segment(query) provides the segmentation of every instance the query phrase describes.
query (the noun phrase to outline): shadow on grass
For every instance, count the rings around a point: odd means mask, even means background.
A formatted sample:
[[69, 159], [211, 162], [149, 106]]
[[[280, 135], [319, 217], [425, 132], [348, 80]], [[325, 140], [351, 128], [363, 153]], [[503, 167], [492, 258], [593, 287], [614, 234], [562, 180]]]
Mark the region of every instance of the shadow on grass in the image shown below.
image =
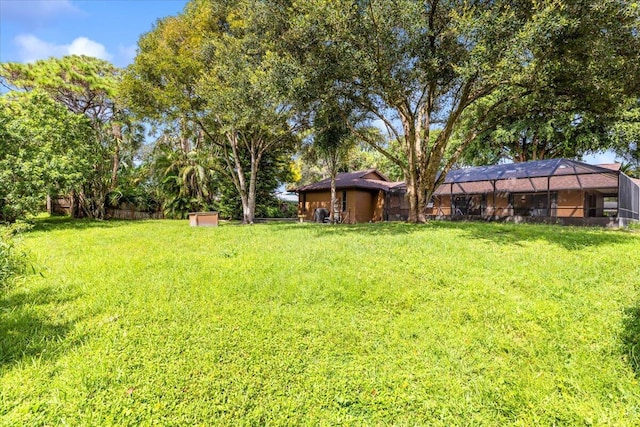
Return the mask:
[[61, 348], [68, 348], [69, 344], [65, 339], [74, 326], [75, 321], [68, 321], [58, 322], [51, 320], [42, 306], [50, 304], [59, 304], [74, 300], [77, 297], [62, 297], [53, 289], [46, 288], [36, 292], [7, 293], [6, 289], [2, 289], [3, 295], [0, 299], [0, 368], [12, 364], [34, 357], [45, 359], [53, 358], [60, 354]]
[[454, 229], [463, 231], [467, 237], [508, 245], [517, 245], [523, 242], [537, 241], [542, 240], [548, 243], [560, 246], [567, 250], [578, 250], [589, 247], [605, 246], [637, 242], [637, 238], [631, 234], [621, 230], [592, 227], [583, 227], [537, 224], [471, 223], [461, 223], [442, 221], [433, 225], [443, 229]]
[[640, 378], [640, 302], [634, 307], [632, 307], [625, 310], [625, 319], [623, 323], [624, 328], [621, 337], [623, 349], [623, 353], [626, 357], [626, 359], [635, 373], [636, 377]]
[[[470, 239], [493, 242], [504, 245], [520, 245], [524, 242], [542, 240], [569, 250], [578, 250], [588, 247], [622, 244], [637, 240], [637, 236], [623, 231], [592, 227], [578, 227], [554, 225], [472, 222], [432, 221], [425, 224], [411, 224], [399, 222], [347, 225], [338, 225], [314, 224], [316, 236], [321, 237], [335, 235], [365, 234], [370, 235], [394, 235], [409, 234], [433, 230], [449, 230]], [[294, 223], [278, 227], [297, 227]]]
[[29, 231], [42, 231], [65, 230], [81, 230], [101, 228], [116, 228], [131, 223], [131, 221], [121, 220], [99, 220], [82, 218], [84, 219], [74, 219], [64, 216], [54, 216], [46, 218], [41, 218], [34, 221], [34, 227]]
[[[569, 250], [577, 250], [593, 246], [623, 244], [637, 240], [639, 234], [597, 227], [584, 227], [536, 224], [522, 224], [466, 221], [431, 221], [425, 224], [413, 224], [402, 222], [367, 223], [359, 224], [324, 224], [288, 222], [277, 222], [256, 225], [262, 227], [268, 227], [277, 230], [292, 230], [304, 227], [310, 228], [318, 238], [340, 235], [347, 236], [354, 234], [362, 235], [381, 236], [404, 235], [431, 230], [450, 230], [466, 238], [517, 246], [525, 242], [542, 240]], [[131, 224], [129, 220], [109, 220], [73, 219], [66, 217], [51, 217], [37, 220], [32, 231], [74, 230], [82, 230], [100, 228], [115, 228]], [[245, 226], [232, 223], [226, 223], [220, 226]]]

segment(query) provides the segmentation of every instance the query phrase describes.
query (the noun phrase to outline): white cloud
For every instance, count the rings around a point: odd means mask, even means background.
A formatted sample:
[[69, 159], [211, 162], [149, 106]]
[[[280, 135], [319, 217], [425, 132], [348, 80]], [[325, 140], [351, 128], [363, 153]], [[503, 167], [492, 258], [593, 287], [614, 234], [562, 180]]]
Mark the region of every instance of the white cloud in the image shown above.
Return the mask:
[[15, 22], [31, 27], [39, 25], [64, 15], [77, 15], [83, 13], [69, 0], [33, 0], [26, 2], [23, 0], [0, 0], [0, 16], [3, 20]]
[[85, 37], [78, 37], [67, 47], [68, 51], [68, 54], [75, 55], [83, 55], [90, 56], [107, 60], [111, 60], [111, 55], [107, 52], [105, 46], [101, 44], [91, 40]]
[[35, 36], [30, 34], [16, 36], [14, 40], [19, 49], [19, 55], [23, 62], [33, 62], [39, 59], [45, 59], [51, 57], [59, 57], [69, 55], [84, 55], [107, 60], [111, 60], [112, 56], [107, 51], [104, 45], [84, 37], [79, 37], [75, 39], [68, 45], [58, 45], [44, 41]]

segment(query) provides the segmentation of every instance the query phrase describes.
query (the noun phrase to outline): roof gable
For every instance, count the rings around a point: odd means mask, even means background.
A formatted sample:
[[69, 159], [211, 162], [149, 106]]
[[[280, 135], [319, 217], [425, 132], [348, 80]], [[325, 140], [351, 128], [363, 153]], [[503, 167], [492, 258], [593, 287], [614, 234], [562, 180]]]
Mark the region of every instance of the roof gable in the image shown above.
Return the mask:
[[[340, 173], [336, 176], [336, 189], [357, 188], [372, 190], [386, 190], [397, 184], [388, 180], [384, 175], [375, 169], [369, 169], [360, 171]], [[299, 192], [312, 191], [320, 191], [330, 189], [331, 181], [329, 177], [318, 182], [299, 187], [295, 191]]]

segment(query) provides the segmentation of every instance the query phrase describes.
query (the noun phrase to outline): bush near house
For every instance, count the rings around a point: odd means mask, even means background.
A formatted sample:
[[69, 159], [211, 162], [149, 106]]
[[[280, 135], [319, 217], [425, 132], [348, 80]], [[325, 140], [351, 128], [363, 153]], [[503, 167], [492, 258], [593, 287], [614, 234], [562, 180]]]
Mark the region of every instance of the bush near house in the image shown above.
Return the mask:
[[186, 221], [97, 222], [54, 219], [38, 223], [23, 241], [42, 271], [8, 287], [0, 297], [0, 425], [435, 425], [523, 426], [580, 425], [640, 425], [640, 390], [638, 378], [640, 235], [623, 231], [532, 225], [433, 222], [423, 225], [393, 223], [344, 226], [286, 223], [241, 227], [191, 228]]

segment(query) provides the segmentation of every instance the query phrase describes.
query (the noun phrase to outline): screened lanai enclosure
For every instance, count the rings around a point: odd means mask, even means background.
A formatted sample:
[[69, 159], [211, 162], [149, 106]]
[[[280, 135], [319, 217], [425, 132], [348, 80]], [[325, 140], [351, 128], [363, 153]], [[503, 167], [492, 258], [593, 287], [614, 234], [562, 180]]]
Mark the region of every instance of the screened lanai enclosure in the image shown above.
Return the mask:
[[508, 218], [599, 218], [609, 220], [619, 216], [638, 220], [638, 202], [640, 189], [638, 182], [621, 173], [619, 164], [595, 166], [568, 159], [552, 159], [537, 161], [468, 168], [450, 171], [436, 189], [428, 214], [437, 217], [479, 217], [487, 219]]
[[631, 178], [620, 172], [619, 179], [618, 213], [619, 218], [640, 221], [640, 180]]

